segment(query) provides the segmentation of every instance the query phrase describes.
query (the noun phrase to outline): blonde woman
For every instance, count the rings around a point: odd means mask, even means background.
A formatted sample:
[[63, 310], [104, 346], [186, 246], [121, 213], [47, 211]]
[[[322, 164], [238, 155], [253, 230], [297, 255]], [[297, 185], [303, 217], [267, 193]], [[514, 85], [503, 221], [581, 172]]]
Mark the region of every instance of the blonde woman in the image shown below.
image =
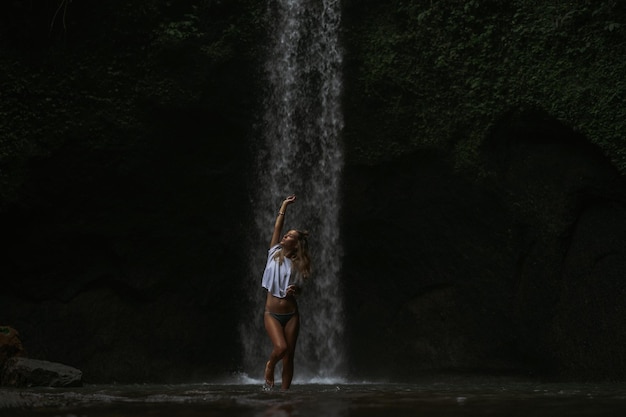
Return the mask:
[[264, 325], [273, 347], [265, 367], [265, 385], [266, 389], [274, 387], [274, 372], [276, 364], [282, 360], [282, 373], [281, 390], [289, 389], [293, 378], [294, 370], [294, 354], [300, 326], [298, 307], [296, 297], [300, 295], [304, 283], [310, 275], [310, 259], [308, 249], [308, 232], [294, 229], [282, 235], [283, 226], [288, 206], [296, 201], [296, 195], [291, 195], [283, 201], [277, 215], [268, 253], [267, 263], [263, 274], [262, 285], [267, 291], [264, 318]]

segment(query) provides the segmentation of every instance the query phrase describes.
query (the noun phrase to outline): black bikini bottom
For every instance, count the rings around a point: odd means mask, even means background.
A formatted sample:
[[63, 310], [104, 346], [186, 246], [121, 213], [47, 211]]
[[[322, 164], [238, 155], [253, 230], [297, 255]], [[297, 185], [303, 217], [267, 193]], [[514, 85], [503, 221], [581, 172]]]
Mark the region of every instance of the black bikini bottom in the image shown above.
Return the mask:
[[282, 327], [285, 327], [286, 325], [292, 317], [298, 314], [297, 311], [292, 312], [284, 314], [275, 313], [271, 312], [266, 312], [269, 314], [274, 318], [280, 323]]

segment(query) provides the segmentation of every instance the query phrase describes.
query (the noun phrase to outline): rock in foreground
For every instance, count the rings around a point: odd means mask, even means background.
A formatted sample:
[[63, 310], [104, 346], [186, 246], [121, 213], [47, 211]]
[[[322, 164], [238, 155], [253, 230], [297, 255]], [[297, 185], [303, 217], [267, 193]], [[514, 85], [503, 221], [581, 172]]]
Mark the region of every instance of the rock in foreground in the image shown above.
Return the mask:
[[0, 377], [0, 385], [20, 387], [35, 386], [64, 387], [82, 385], [82, 372], [75, 368], [63, 364], [46, 361], [27, 358], [15, 357], [8, 360], [5, 364]]

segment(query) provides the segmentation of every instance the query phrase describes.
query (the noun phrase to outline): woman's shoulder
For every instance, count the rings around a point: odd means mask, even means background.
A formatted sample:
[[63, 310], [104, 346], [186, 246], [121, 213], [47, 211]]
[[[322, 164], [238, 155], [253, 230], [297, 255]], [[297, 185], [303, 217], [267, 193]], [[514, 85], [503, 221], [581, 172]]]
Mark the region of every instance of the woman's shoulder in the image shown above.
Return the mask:
[[268, 252], [269, 256], [271, 256], [275, 254], [276, 252], [282, 248], [280, 244], [277, 244], [269, 248]]

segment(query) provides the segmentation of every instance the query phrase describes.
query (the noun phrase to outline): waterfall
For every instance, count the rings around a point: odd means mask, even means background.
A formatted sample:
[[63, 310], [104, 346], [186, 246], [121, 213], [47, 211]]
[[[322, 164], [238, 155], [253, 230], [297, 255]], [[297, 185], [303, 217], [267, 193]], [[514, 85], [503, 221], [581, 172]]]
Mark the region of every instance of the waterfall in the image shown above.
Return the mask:
[[[308, 380], [341, 378], [343, 366], [343, 308], [340, 278], [342, 255], [339, 232], [339, 187], [343, 161], [340, 138], [343, 122], [340, 106], [342, 57], [338, 39], [340, 16], [340, 0], [268, 0], [267, 15], [272, 29], [266, 63], [267, 89], [265, 96], [262, 141], [256, 150], [257, 162], [253, 201], [256, 228], [251, 237], [249, 291], [251, 308], [241, 327], [241, 335], [244, 351], [244, 371], [252, 377], [261, 376], [264, 364], [271, 350], [271, 344], [264, 330], [262, 313], [264, 309], [265, 294], [260, 285], [274, 222], [282, 200], [289, 194], [297, 194], [297, 202], [288, 208], [284, 231], [295, 228], [310, 230], [309, 241], [313, 270], [312, 276], [298, 302], [301, 315], [301, 329], [296, 350], [295, 381], [303, 378]], [[277, 380], [281, 376], [277, 367]]]

